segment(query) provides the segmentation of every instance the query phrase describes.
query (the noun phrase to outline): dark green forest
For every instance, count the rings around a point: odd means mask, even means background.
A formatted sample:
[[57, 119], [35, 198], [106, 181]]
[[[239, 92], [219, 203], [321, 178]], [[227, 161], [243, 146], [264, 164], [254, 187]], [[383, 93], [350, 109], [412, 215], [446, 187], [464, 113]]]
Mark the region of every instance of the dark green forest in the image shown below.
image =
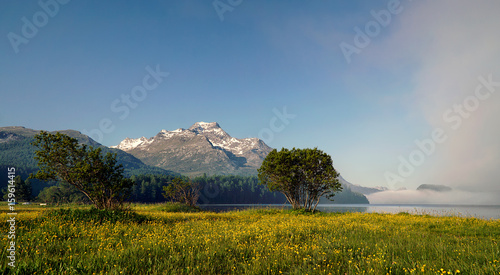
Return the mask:
[[[200, 183], [200, 196], [198, 200], [198, 204], [282, 204], [286, 203], [286, 198], [281, 193], [269, 191], [267, 187], [259, 184], [257, 176], [217, 175], [215, 176], [203, 176], [194, 178], [193, 181]], [[23, 181], [24, 185], [30, 184], [31, 190], [31, 200], [56, 204], [59, 203], [84, 203], [88, 202], [85, 196], [78, 190], [74, 187], [64, 182], [55, 182], [49, 183], [31, 179]], [[176, 177], [171, 175], [150, 175], [133, 175], [130, 177], [135, 183], [131, 191], [128, 202], [157, 203], [167, 201], [162, 194], [163, 190], [163, 186], [167, 186]], [[348, 189], [345, 189], [334, 197], [334, 203], [369, 203], [364, 195], [352, 192]], [[320, 203], [332, 203], [324, 197]], [[2, 194], [0, 195], [4, 196], [6, 188], [2, 188]]]

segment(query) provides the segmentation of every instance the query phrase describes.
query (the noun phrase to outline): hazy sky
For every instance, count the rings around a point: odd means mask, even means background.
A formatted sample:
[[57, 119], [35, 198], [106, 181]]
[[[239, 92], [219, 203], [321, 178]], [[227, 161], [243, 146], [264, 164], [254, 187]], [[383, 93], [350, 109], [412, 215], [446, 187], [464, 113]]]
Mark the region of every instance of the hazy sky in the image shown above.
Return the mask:
[[244, 0], [196, 1], [70, 1], [43, 0], [39, 1], [0, 1], [1, 62], [0, 67], [0, 126], [23, 126], [36, 129], [54, 130], [73, 129], [89, 133], [105, 145], [115, 145], [125, 138], [151, 137], [163, 129], [189, 128], [196, 121], [217, 122], [231, 135], [238, 138], [261, 137], [272, 147], [318, 147], [331, 155], [336, 169], [350, 182], [363, 185], [414, 189], [422, 183], [447, 185], [466, 191], [478, 189], [500, 195], [500, 65], [500, 38], [498, 34], [500, 5], [498, 1], [255, 1]]

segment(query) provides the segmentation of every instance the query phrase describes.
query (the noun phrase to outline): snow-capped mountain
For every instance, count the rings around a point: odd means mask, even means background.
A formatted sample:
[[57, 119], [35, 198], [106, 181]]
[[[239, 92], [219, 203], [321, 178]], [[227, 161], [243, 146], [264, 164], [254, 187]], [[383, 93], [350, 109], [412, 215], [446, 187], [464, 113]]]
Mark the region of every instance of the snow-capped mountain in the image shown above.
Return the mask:
[[253, 138], [239, 139], [232, 137], [221, 128], [217, 122], [208, 123], [204, 122], [197, 122], [188, 129], [180, 128], [172, 131], [162, 130], [157, 136], [150, 138], [143, 137], [135, 139], [127, 138], [115, 146], [111, 146], [111, 148], [116, 148], [125, 151], [129, 151], [138, 148], [145, 148], [150, 144], [157, 140], [167, 140], [176, 137], [193, 137], [197, 135], [202, 135], [206, 137], [214, 147], [218, 147], [227, 150], [236, 155], [241, 155], [259, 145], [259, 143], [263, 143], [259, 138]]
[[156, 136], [149, 138], [143, 137], [135, 139], [127, 138], [112, 148], [117, 148], [132, 154], [146, 163], [152, 165], [189, 175], [210, 174], [256, 174], [258, 168], [267, 154], [272, 150], [261, 140], [257, 138], [251, 138], [239, 139], [232, 137], [221, 128], [218, 123], [197, 122], [188, 129], [180, 128], [172, 131], [162, 130]]
[[213, 123], [197, 122], [187, 130], [206, 136], [213, 146], [222, 148], [231, 152], [236, 155], [241, 155], [250, 150], [254, 148], [259, 147], [259, 142], [263, 143], [260, 139], [256, 138], [252, 138], [238, 139], [230, 136], [220, 127], [218, 123], [214, 122]]

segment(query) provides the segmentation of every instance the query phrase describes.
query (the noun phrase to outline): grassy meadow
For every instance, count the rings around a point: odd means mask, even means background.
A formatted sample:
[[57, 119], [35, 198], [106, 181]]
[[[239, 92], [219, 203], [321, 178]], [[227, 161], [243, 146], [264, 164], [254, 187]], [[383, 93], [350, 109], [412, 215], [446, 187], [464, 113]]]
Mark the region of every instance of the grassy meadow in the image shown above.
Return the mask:
[[[255, 209], [222, 213], [200, 212], [180, 212], [176, 206], [158, 205], [132, 205], [135, 212], [127, 214], [91, 211], [89, 206], [76, 206], [66, 207], [16, 206], [16, 267], [9, 269], [6, 248], [1, 250], [0, 271], [6, 274], [500, 274], [500, 220], [484, 220], [473, 218], [449, 217], [436, 217], [428, 215], [356, 213], [300, 213], [288, 210], [274, 209]], [[1, 222], [0, 226], [2, 247], [7, 245], [8, 222]], [[2, 220], [7, 221], [6, 205], [2, 203]]]

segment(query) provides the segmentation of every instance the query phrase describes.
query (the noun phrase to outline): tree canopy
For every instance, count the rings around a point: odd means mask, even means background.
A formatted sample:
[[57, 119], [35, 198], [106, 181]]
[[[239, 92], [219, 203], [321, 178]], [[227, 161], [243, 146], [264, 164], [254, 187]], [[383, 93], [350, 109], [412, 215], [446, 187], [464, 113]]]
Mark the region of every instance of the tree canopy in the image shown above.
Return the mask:
[[181, 178], [174, 178], [171, 183], [167, 186], [163, 186], [163, 190], [164, 192], [163, 196], [168, 199], [169, 198], [175, 202], [183, 203], [192, 207], [194, 207], [200, 195], [200, 184], [196, 182], [189, 180], [184, 180]]
[[169, 198], [173, 201], [183, 203], [190, 206], [194, 207], [200, 196], [200, 184], [196, 182], [189, 180], [184, 180], [181, 178], [176, 178], [167, 186], [163, 186], [163, 192], [164, 190], [163, 196], [168, 199]]
[[133, 183], [130, 179], [124, 178], [122, 165], [117, 164], [116, 155], [111, 153], [101, 154], [101, 148], [95, 148], [83, 144], [79, 144], [77, 139], [68, 136], [60, 133], [53, 134], [42, 131], [34, 137], [35, 141], [31, 144], [39, 149], [35, 153], [35, 160], [37, 160], [40, 169], [35, 175], [31, 175], [31, 177], [43, 180], [60, 180], [68, 183], [74, 186], [84, 194], [98, 209], [121, 208], [124, 199], [128, 196]]
[[321, 197], [325, 197], [332, 200], [336, 192], [341, 191], [342, 187], [338, 179], [339, 175], [333, 167], [331, 156], [316, 148], [312, 149], [298, 149], [294, 148], [291, 150], [283, 148], [279, 152], [275, 149], [268, 154], [258, 171], [258, 176], [261, 183], [266, 185], [272, 191], [278, 191], [284, 194], [288, 201], [294, 209], [301, 208], [314, 211]]

